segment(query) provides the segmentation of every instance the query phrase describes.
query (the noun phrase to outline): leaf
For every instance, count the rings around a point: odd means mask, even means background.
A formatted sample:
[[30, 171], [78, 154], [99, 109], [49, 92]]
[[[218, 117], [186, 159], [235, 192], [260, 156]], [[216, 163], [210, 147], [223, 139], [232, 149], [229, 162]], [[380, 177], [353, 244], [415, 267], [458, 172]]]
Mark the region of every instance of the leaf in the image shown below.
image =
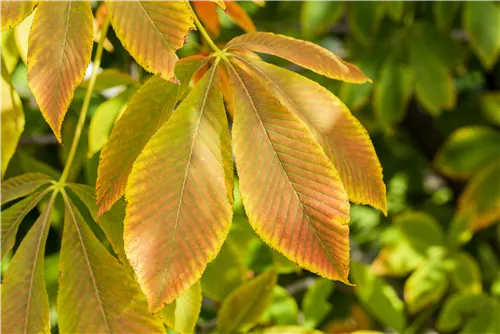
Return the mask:
[[[25, 125], [25, 118], [21, 101], [17, 92], [2, 77], [1, 82], [1, 94], [2, 99], [1, 108], [1, 176], [2, 180], [10, 160], [14, 154]], [[2, 2], [3, 7], [4, 2]]]
[[[59, 266], [60, 273], [57, 303], [58, 322], [59, 330], [66, 333], [87, 332], [97, 333], [102, 332], [163, 332], [163, 327], [159, 318], [148, 313], [146, 301], [132, 275], [113, 258], [92, 232], [68, 197], [64, 194], [65, 208], [65, 219]], [[67, 307], [76, 301], [78, 301], [78, 307]]]
[[293, 325], [297, 324], [298, 316], [298, 308], [297, 303], [295, 300], [286, 289], [280, 286], [275, 286], [273, 292], [273, 296], [272, 301], [270, 305], [265, 311], [260, 318], [260, 322], [268, 323], [272, 323], [278, 325]]
[[199, 282], [197, 282], [186, 291], [185, 293], [163, 309], [161, 315], [166, 325], [177, 332], [182, 333], [193, 333], [201, 310], [202, 302], [202, 290]]
[[246, 278], [246, 269], [243, 262], [243, 259], [237, 251], [235, 243], [228, 237], [219, 252], [213, 261], [208, 264], [201, 278], [201, 286], [205, 295], [215, 301], [222, 301], [236, 288], [244, 282]]
[[459, 252], [451, 257], [448, 261], [450, 267], [452, 283], [457, 290], [461, 292], [470, 292], [476, 294], [480, 294], [482, 291], [482, 281], [480, 268], [475, 260], [471, 256], [464, 252]]
[[258, 321], [263, 313], [272, 302], [273, 294], [273, 290], [276, 284], [277, 276], [275, 270], [270, 270], [243, 284], [229, 295], [222, 304], [217, 317], [217, 330], [222, 333], [245, 332], [252, 328]]
[[480, 99], [481, 109], [485, 118], [490, 122], [496, 126], [500, 126], [500, 113], [497, 112], [500, 110], [500, 92], [498, 91], [488, 92], [488, 91], [481, 94], [479, 98]]
[[235, 114], [232, 131], [234, 152], [240, 181], [241, 196], [251, 225], [264, 241], [287, 257], [301, 266], [326, 278], [340, 280], [348, 285], [349, 259], [349, 244], [348, 235], [349, 205], [345, 191], [335, 169], [304, 124], [276, 99], [268, 93], [263, 85], [244, 71], [229, 64], [231, 68], [230, 75], [235, 99], [240, 105]]
[[453, 25], [455, 19], [461, 7], [461, 2], [457, 1], [435, 1], [432, 5], [434, 20], [436, 25], [439, 30], [444, 31], [449, 30]]
[[263, 328], [262, 331], [256, 331], [252, 333], [269, 334], [281, 334], [285, 333], [296, 334], [323, 334], [323, 332], [314, 329], [310, 329], [298, 326], [274, 326], [270, 327]]
[[462, 24], [463, 28], [467, 33], [472, 47], [481, 62], [486, 69], [491, 69], [494, 65], [500, 54], [500, 8], [493, 2], [488, 1], [482, 2], [477, 2], [466, 1], [462, 14]]
[[404, 1], [389, 1], [385, 3], [387, 13], [390, 18], [396, 22], [400, 22], [403, 17], [404, 11]]
[[434, 163], [437, 168], [446, 175], [458, 179], [467, 179], [482, 169], [487, 164], [495, 159], [500, 155], [500, 147], [498, 144], [500, 141], [500, 132], [492, 128], [485, 126], [469, 126], [458, 129], [451, 134], [440, 149], [435, 159]]
[[439, 261], [431, 261], [421, 266], [406, 280], [404, 287], [404, 298], [410, 313], [415, 314], [428, 307], [439, 302], [446, 292], [448, 288], [448, 283], [447, 274], [443, 262]]
[[[225, 1], [223, 0], [209, 0], [212, 2], [216, 3], [221, 9], [225, 10], [226, 8]], [[201, 1], [200, 1], [198, 2], [203, 2]]]
[[34, 20], [36, 9], [32, 14], [31, 14], [17, 26], [14, 30], [14, 34], [18, 51], [21, 58], [24, 63], [27, 64], [28, 49], [29, 35], [33, 20]]
[[43, 191], [39, 191], [20, 201], [2, 211], [1, 216], [2, 216], [1, 223], [1, 258], [3, 258], [14, 245], [18, 228], [24, 218], [41, 200], [51, 189], [51, 187]]
[[[94, 86], [93, 91], [100, 92], [107, 89], [122, 85], [129, 86], [137, 86], [139, 83], [132, 77], [129, 74], [121, 72], [115, 69], [104, 69], [101, 73], [97, 74]], [[83, 81], [80, 85], [81, 88], [87, 88], [91, 79], [87, 80]]]
[[125, 109], [131, 97], [135, 92], [136, 88], [130, 88], [114, 97], [100, 104], [97, 108], [90, 122], [88, 138], [88, 147], [89, 145], [88, 157], [92, 157], [93, 155], [101, 150], [108, 140], [112, 128], [115, 123], [116, 119], [120, 116], [121, 112]]
[[14, 27], [20, 23], [33, 12], [38, 2], [39, 1], [1, 1], [1, 31], [8, 30]]
[[405, 276], [425, 262], [424, 256], [411, 247], [409, 243], [401, 237], [396, 244], [382, 248], [376, 258], [371, 265], [372, 270], [378, 275], [397, 276]]
[[350, 2], [347, 12], [347, 19], [353, 36], [361, 43], [365, 46], [373, 44], [376, 39], [374, 37], [377, 33], [381, 22], [385, 14], [385, 3], [379, 2], [373, 2]]
[[483, 312], [487, 309], [488, 301], [488, 297], [484, 294], [458, 293], [453, 295], [447, 299], [440, 313], [436, 323], [436, 328], [440, 331], [449, 332], [458, 329], [464, 321], [471, 321], [479, 313]]
[[173, 109], [179, 99], [188, 87], [192, 76], [204, 63], [204, 58], [196, 56], [183, 59], [177, 63], [176, 72], [181, 84], [177, 85], [163, 80], [156, 76], [149, 79], [134, 95], [131, 99], [126, 110], [114, 126], [109, 139], [107, 143], [101, 151], [96, 190], [99, 210], [98, 215], [100, 216], [112, 207], [115, 202], [124, 195], [127, 181], [134, 162], [152, 136], [170, 117]]
[[56, 193], [53, 193], [46, 207], [19, 246], [3, 278], [1, 300], [2, 304], [1, 321], [1, 333], [50, 333], [49, 310], [49, 304], [44, 277], [44, 261], [45, 247], [50, 224], [52, 210]]
[[[200, 278], [206, 266], [218, 253], [230, 228], [232, 216], [232, 164], [227, 121], [220, 91], [218, 87], [215, 65], [195, 87], [173, 114], [170, 120], [155, 133], [135, 162], [127, 184], [126, 197], [128, 202], [124, 237], [127, 256], [135, 271], [142, 289], [148, 298], [150, 310], [155, 312], [181, 295]], [[155, 260], [155, 267], [149, 264]]]
[[[287, 36], [263, 32], [252, 32], [236, 37], [227, 43], [226, 48], [229, 52], [233, 51], [246, 50], [271, 54], [285, 59], [295, 63], [298, 65], [330, 78], [353, 83], [362, 83], [371, 81], [354, 65], [344, 61], [325, 48], [309, 42], [292, 38]], [[287, 45], [286, 49], [282, 45]]]
[[52, 129], [59, 142], [62, 142], [61, 133], [62, 122], [73, 97], [75, 89], [83, 79], [90, 60], [93, 43], [93, 17], [89, 2], [78, 1], [46, 2], [41, 1], [38, 5], [31, 28], [29, 38], [28, 61], [27, 65], [29, 86], [45, 119]]
[[194, 28], [193, 19], [187, 5], [182, 1], [168, 1], [164, 2], [152, 1], [106, 1], [107, 7], [111, 22], [117, 36], [123, 45], [136, 61], [148, 71], [166, 80], [177, 83], [174, 71], [178, 58], [175, 52], [185, 44], [188, 33]]
[[320, 278], [315, 280], [312, 286], [310, 286], [306, 292], [302, 301], [302, 309], [304, 316], [304, 321], [303, 326], [312, 329], [317, 327], [325, 318], [332, 309], [332, 305], [327, 301], [332, 292], [335, 284], [331, 281]]
[[394, 329], [401, 334], [406, 327], [406, 316], [404, 312], [404, 303], [398, 297], [396, 293], [391, 286], [386, 283], [384, 279], [378, 277], [371, 271], [369, 267], [357, 262], [351, 263], [352, 281], [356, 284], [355, 291], [364, 307], [377, 319], [383, 324]]
[[471, 225], [472, 230], [475, 231], [486, 228], [500, 219], [500, 194], [499, 190], [500, 178], [500, 159], [489, 164], [469, 181], [459, 198], [458, 214], [465, 215], [472, 212]]
[[301, 30], [303, 35], [306, 39], [310, 39], [322, 34], [328, 30], [329, 26], [337, 22], [341, 17], [344, 11], [344, 5], [342, 2], [334, 1], [304, 1], [301, 8], [300, 15]]
[[10, 76], [13, 72], [17, 65], [20, 57], [15, 38], [14, 31], [10, 30], [12, 31], [1, 32], [1, 57], [2, 61], [1, 64], [2, 70], [1, 74], [2, 78], [2, 86], [4, 79], [7, 83], [11, 83]]
[[217, 6], [221, 7], [220, 3], [224, 4], [224, 8], [225, 10], [225, 5], [223, 1], [218, 2], [218, 3], [210, 1], [192, 1], [193, 7], [198, 17], [203, 24], [204, 27], [209, 31], [211, 35], [215, 37], [219, 36], [220, 32], [220, 24], [219, 17], [217, 11]]
[[230, 0], [225, 0], [224, 2], [226, 7], [225, 11], [231, 18], [234, 22], [246, 32], [255, 32], [256, 28], [253, 22], [246, 12], [234, 1]]
[[444, 248], [444, 234], [438, 222], [432, 217], [424, 213], [418, 212], [408, 212], [398, 216], [395, 220], [395, 222], [403, 238], [407, 241], [411, 248], [423, 256], [431, 256], [438, 249]]
[[386, 212], [386, 205], [385, 186], [382, 179], [382, 170], [374, 149], [367, 132], [339, 99], [317, 83], [292, 72], [258, 60], [244, 59], [239, 58], [282, 104], [291, 111], [306, 125], [316, 141], [320, 144], [329, 159], [337, 169], [350, 200], [357, 203], [369, 204]]
[[2, 205], [8, 202], [25, 196], [30, 194], [35, 191], [42, 186], [51, 183], [52, 178], [46, 175], [39, 173], [28, 173], [30, 174], [25, 174], [11, 178], [6, 181], [2, 182], [1, 187], [1, 203]]

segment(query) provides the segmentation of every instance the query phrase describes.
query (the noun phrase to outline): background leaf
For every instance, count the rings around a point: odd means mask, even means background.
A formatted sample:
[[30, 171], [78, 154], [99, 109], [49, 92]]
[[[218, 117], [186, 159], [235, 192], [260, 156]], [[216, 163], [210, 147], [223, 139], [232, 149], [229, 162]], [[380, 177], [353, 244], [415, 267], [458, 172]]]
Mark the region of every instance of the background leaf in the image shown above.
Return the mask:
[[318, 278], [306, 292], [302, 301], [302, 309], [304, 316], [304, 322], [303, 326], [307, 328], [316, 328], [325, 318], [332, 309], [332, 305], [327, 300], [333, 291], [334, 285], [332, 281], [321, 278]]
[[181, 296], [172, 303], [168, 305], [163, 309], [161, 314], [164, 321], [167, 326], [180, 333], [194, 333], [195, 326], [201, 309], [202, 301], [202, 291], [199, 281], [192, 286]]

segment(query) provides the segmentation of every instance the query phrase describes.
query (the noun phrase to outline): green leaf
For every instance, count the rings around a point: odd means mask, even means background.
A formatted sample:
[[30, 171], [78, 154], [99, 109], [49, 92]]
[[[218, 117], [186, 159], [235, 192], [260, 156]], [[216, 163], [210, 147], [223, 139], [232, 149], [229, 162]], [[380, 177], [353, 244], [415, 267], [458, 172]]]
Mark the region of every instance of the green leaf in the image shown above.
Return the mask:
[[49, 304], [44, 277], [44, 261], [45, 247], [50, 224], [51, 215], [56, 193], [53, 194], [46, 207], [19, 246], [3, 278], [1, 300], [2, 304], [1, 321], [1, 333], [50, 333], [49, 312]]
[[[370, 97], [373, 85], [370, 83], [355, 85], [349, 83], [343, 82], [340, 87], [338, 95], [341, 101], [347, 105], [352, 112], [358, 111], [366, 105], [370, 101]], [[365, 57], [351, 61], [357, 66], [370, 78], [375, 78], [377, 73], [378, 67], [376, 61], [371, 57]]]
[[500, 7], [492, 1], [477, 2], [475, 1], [467, 1], [464, 5], [464, 9], [462, 13], [462, 24], [463, 28], [467, 33], [473, 49], [486, 69], [491, 69], [497, 60], [500, 53]]
[[[63, 192], [65, 204], [65, 220], [59, 267], [60, 272], [59, 289], [57, 303], [58, 320], [59, 330], [66, 333], [87, 332], [163, 332], [163, 326], [160, 319], [148, 312], [146, 300], [138, 285], [130, 271], [124, 267], [109, 253], [92, 232], [68, 197]], [[78, 300], [78, 307], [67, 307], [74, 304]]]
[[444, 234], [438, 222], [432, 217], [422, 212], [408, 212], [398, 216], [395, 220], [395, 222], [402, 236], [414, 250], [423, 256], [430, 256], [444, 247]]
[[185, 293], [163, 309], [161, 315], [166, 325], [177, 332], [182, 333], [193, 333], [199, 316], [202, 304], [202, 290], [199, 282], [197, 282], [188, 289]]
[[377, 34], [381, 21], [385, 14], [385, 3], [381, 2], [368, 1], [366, 2], [350, 2], [348, 5], [347, 16], [348, 22], [354, 38], [365, 46], [367, 46], [374, 43], [376, 39], [373, 37]]
[[1, 63], [2, 70], [1, 75], [3, 80], [9, 84], [11, 84], [11, 79], [10, 77], [16, 67], [20, 57], [15, 38], [14, 31], [7, 31], [1, 33], [1, 51], [2, 65]]
[[14, 27], [20, 23], [28, 16], [32, 13], [36, 6], [39, 1], [1, 1], [1, 29], [2, 31], [10, 29]]
[[41, 187], [50, 183], [54, 180], [45, 174], [37, 173], [28, 173], [8, 179], [7, 181], [2, 182], [1, 187], [1, 203], [2, 205], [13, 200], [23, 197], [32, 193]]
[[324, 319], [332, 309], [332, 305], [327, 301], [332, 292], [334, 287], [334, 283], [328, 279], [319, 278], [310, 286], [306, 292], [302, 301], [302, 309], [304, 316], [304, 321], [303, 326], [312, 329], [317, 327]]
[[261, 330], [255, 331], [251, 333], [268, 334], [282, 334], [287, 333], [292, 334], [323, 334], [323, 332], [314, 329], [310, 329], [298, 326], [274, 326], [270, 327], [267, 327]]
[[272, 301], [270, 305], [265, 311], [263, 315], [261, 316], [260, 321], [266, 323], [271, 323], [277, 325], [293, 325], [297, 324], [298, 310], [297, 304], [295, 300], [288, 292], [285, 288], [279, 286], [275, 286], [273, 292], [273, 297]]
[[236, 288], [244, 282], [246, 278], [246, 269], [244, 265], [243, 260], [237, 250], [233, 240], [229, 236], [224, 243], [221, 249], [213, 261], [208, 264], [201, 279], [201, 286], [204, 294], [215, 301], [222, 301]]
[[500, 333], [500, 324], [498, 316], [500, 313], [500, 301], [497, 299], [489, 298], [486, 304], [482, 310], [475, 316], [471, 319], [466, 322], [462, 329], [460, 333], [462, 334], [475, 333]]
[[390, 18], [396, 22], [400, 22], [403, 17], [404, 11], [404, 7], [405, 1], [389, 1], [385, 3], [387, 14]]
[[[106, 69], [99, 73], [96, 77], [94, 86], [92, 91], [99, 92], [111, 88], [122, 85], [135, 87], [140, 84], [132, 77], [128, 74], [115, 69]], [[82, 82], [79, 87], [83, 88], [87, 88], [91, 79], [89, 79]]]
[[235, 290], [223, 301], [217, 317], [217, 330], [224, 333], [242, 332], [246, 332], [252, 328], [258, 321], [263, 313], [271, 303], [273, 298], [273, 290], [276, 284], [277, 276], [275, 270], [270, 270], [245, 283]]
[[[440, 331], [448, 332], [456, 330], [465, 322], [469, 322], [475, 318], [479, 314], [487, 310], [488, 302], [488, 296], [485, 294], [457, 293], [447, 299], [440, 313], [436, 323], [436, 328]], [[483, 331], [479, 331], [484, 333]]]
[[439, 302], [446, 292], [448, 287], [448, 282], [446, 269], [442, 261], [431, 261], [420, 266], [407, 280], [404, 287], [404, 298], [410, 313], [415, 314], [428, 306]]
[[471, 256], [464, 252], [459, 252], [447, 260], [451, 274], [451, 278], [454, 286], [460, 293], [469, 292], [475, 294], [480, 294], [482, 291], [482, 282], [481, 273], [478, 264]]
[[500, 127], [500, 113], [497, 111], [500, 110], [500, 91], [495, 91], [493, 92], [486, 92], [481, 94], [479, 100], [480, 98], [481, 109], [485, 118], [495, 125]]
[[452, 133], [439, 150], [434, 162], [435, 166], [446, 175], [452, 177], [462, 179], [467, 179], [480, 170], [489, 163], [494, 161], [500, 154], [500, 131], [494, 129], [486, 126], [467, 126], [459, 129]]
[[392, 328], [400, 333], [406, 328], [406, 316], [404, 312], [404, 303], [398, 297], [396, 293], [391, 286], [386, 283], [384, 279], [376, 276], [369, 267], [357, 262], [351, 262], [351, 272], [353, 283], [356, 283], [355, 290], [360, 301], [369, 312], [384, 325]]
[[374, 271], [379, 275], [403, 276], [409, 273], [415, 269], [425, 261], [425, 257], [412, 248], [408, 241], [404, 240], [400, 233], [397, 234], [401, 238], [394, 244], [383, 248], [379, 253], [377, 257], [373, 262], [371, 266]]
[[457, 15], [460, 10], [462, 4], [458, 1], [436, 1], [432, 3], [433, 7], [433, 14], [435, 23], [439, 30], [444, 31], [449, 30], [453, 25], [455, 19]]
[[303, 1], [302, 3], [300, 20], [302, 33], [306, 39], [311, 39], [326, 32], [330, 26], [337, 22], [342, 16], [344, 9], [344, 3], [339, 1]]

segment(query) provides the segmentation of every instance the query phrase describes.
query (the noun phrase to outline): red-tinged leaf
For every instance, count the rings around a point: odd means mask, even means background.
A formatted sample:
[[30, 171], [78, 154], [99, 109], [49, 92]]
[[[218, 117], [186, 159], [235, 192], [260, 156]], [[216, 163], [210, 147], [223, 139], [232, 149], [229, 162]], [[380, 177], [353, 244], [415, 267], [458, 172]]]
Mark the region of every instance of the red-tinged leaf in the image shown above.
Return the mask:
[[364, 128], [337, 97], [320, 85], [295, 73], [258, 60], [238, 58], [281, 102], [285, 107], [291, 111], [305, 123], [315, 139], [322, 147], [330, 160], [338, 171], [350, 200], [356, 203], [369, 204], [387, 213], [386, 190], [382, 175], [382, 169], [368, 134]]
[[3, 278], [1, 300], [2, 304], [1, 321], [1, 333], [50, 333], [49, 310], [49, 304], [44, 277], [44, 257], [46, 241], [50, 225], [50, 220], [55, 197], [55, 192], [44, 211], [29, 231], [16, 252]]
[[226, 12], [236, 24], [240, 27], [246, 32], [252, 32], [256, 31], [255, 25], [252, 20], [244, 10], [243, 8], [238, 5], [235, 1], [229, 0], [225, 0], [226, 8]]
[[1, 258], [3, 258], [14, 245], [18, 229], [20, 224], [25, 217], [41, 200], [48, 192], [49, 188], [44, 191], [40, 191], [16, 203], [1, 213]]
[[254, 32], [239, 36], [231, 40], [226, 46], [228, 51], [239, 50], [247, 50], [271, 54], [288, 60], [308, 69], [330, 78], [355, 83], [360, 83], [372, 81], [367, 77], [354, 65], [344, 61], [340, 58], [328, 50], [311, 42], [296, 39], [282, 35], [264, 32]]
[[184, 1], [106, 1], [111, 23], [118, 37], [124, 46], [140, 65], [150, 72], [175, 83], [177, 82], [174, 71], [178, 58], [175, 52], [185, 44], [188, 33], [194, 28], [192, 14]]
[[42, 186], [50, 183], [54, 180], [51, 177], [41, 173], [29, 173], [11, 178], [1, 184], [1, 203], [2, 205], [8, 202], [25, 196], [30, 194]]
[[220, 33], [220, 23], [217, 11], [217, 5], [215, 2], [205, 1], [193, 1], [192, 3], [195, 11], [198, 17], [203, 24], [206, 29], [210, 32], [212, 36], [217, 37]]
[[217, 70], [215, 64], [176, 110], [169, 121], [156, 132], [134, 164], [126, 190], [127, 208], [124, 239], [127, 256], [135, 271], [142, 289], [148, 298], [150, 310], [155, 312], [179, 297], [200, 278], [206, 266], [218, 253], [229, 230], [232, 216], [232, 164], [227, 121], [220, 91], [217, 86]]
[[127, 180], [134, 162], [152, 136], [170, 117], [173, 109], [178, 100], [188, 87], [192, 76], [206, 61], [203, 57], [195, 56], [182, 59], [177, 63], [176, 74], [181, 82], [179, 86], [155, 76], [148, 80], [134, 95], [131, 99], [126, 110], [114, 126], [109, 139], [101, 152], [96, 190], [99, 209], [98, 214], [100, 216], [111, 208], [115, 202], [124, 195]]
[[267, 91], [265, 86], [241, 69], [228, 63], [235, 101], [240, 101], [235, 113], [233, 127], [233, 144], [240, 184], [241, 197], [251, 224], [257, 233], [269, 244], [290, 259], [306, 269], [330, 279], [336, 279], [349, 284], [347, 278], [349, 270], [349, 241], [348, 237], [349, 203], [345, 191], [335, 168], [310, 133], [306, 126]]
[[1, 31], [8, 30], [16, 26], [20, 23], [33, 12], [38, 2], [39, 1], [1, 1]]
[[59, 2], [40, 2], [37, 8], [29, 36], [28, 63], [28, 80], [29, 86], [44, 117], [52, 129], [59, 142], [62, 142], [61, 135], [61, 128], [64, 117], [73, 98], [75, 89], [83, 79], [90, 60], [93, 42], [93, 17], [89, 2], [83, 1], [63, 1]]
[[131, 272], [121, 265], [106, 249], [92, 232], [68, 197], [64, 194], [65, 206], [65, 219], [59, 266], [60, 276], [57, 302], [58, 320], [59, 331], [63, 333], [156, 333], [163, 332], [163, 326], [159, 317], [154, 316], [148, 312], [145, 298]]

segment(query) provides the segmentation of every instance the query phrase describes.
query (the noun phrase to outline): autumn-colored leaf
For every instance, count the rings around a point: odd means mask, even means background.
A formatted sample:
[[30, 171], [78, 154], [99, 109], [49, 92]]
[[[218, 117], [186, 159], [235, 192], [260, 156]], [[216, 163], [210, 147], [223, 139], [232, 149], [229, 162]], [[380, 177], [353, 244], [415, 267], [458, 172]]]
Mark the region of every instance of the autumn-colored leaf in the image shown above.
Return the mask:
[[[126, 73], [121, 72], [115, 69], [107, 69], [98, 74], [97, 74], [94, 86], [93, 91], [99, 92], [110, 88], [123, 85], [130, 86], [135, 86], [139, 84], [136, 80]], [[91, 79], [89, 79], [84, 81], [80, 85], [81, 88], [87, 88]]]
[[1, 1], [1, 29], [2, 31], [10, 29], [14, 27], [20, 23], [33, 12], [38, 2], [39, 1]]
[[61, 2], [40, 2], [37, 7], [29, 38], [28, 61], [28, 82], [31, 90], [45, 119], [52, 129], [59, 142], [62, 142], [61, 135], [62, 122], [73, 97], [75, 89], [83, 79], [90, 60], [93, 42], [93, 17], [89, 2], [79, 1], [63, 1]]
[[184, 1], [106, 1], [111, 23], [118, 37], [124, 46], [140, 65], [148, 71], [153, 73], [168, 81], [177, 82], [174, 71], [178, 58], [175, 52], [185, 44], [188, 33], [194, 28], [193, 20], [189, 9]]
[[[116, 260], [106, 249], [92, 232], [68, 197], [64, 192], [65, 206], [65, 219], [59, 266], [60, 275], [57, 305], [59, 330], [64, 333], [102, 333], [121, 332], [136, 333], [141, 332], [152, 333], [163, 332], [163, 327], [160, 319], [148, 312], [145, 298], [131, 273]], [[78, 301], [79, 307], [68, 307]]]
[[256, 29], [254, 23], [242, 7], [238, 5], [235, 1], [229, 0], [225, 0], [226, 9], [226, 13], [230, 16], [233, 21], [246, 32], [254, 32]]
[[247, 50], [275, 55], [293, 62], [303, 67], [318, 73], [327, 77], [353, 83], [362, 83], [371, 81], [354, 65], [344, 61], [340, 58], [328, 50], [311, 42], [296, 39], [282, 35], [264, 32], [254, 32], [242, 35], [233, 39], [226, 45], [226, 49], [230, 52], [234, 50]]
[[45, 247], [50, 224], [50, 220], [55, 197], [54, 193], [44, 211], [33, 225], [17, 250], [3, 278], [1, 300], [2, 304], [1, 321], [1, 333], [50, 333], [49, 310], [49, 304], [44, 277], [44, 261]]
[[230, 227], [232, 214], [232, 164], [227, 121], [220, 91], [218, 87], [215, 64], [176, 110], [168, 122], [158, 130], [145, 147], [133, 166], [126, 189], [127, 209], [124, 234], [126, 253], [135, 271], [142, 289], [147, 296], [151, 312], [155, 312], [180, 296], [200, 278], [208, 262], [212, 260], [219, 251]]
[[203, 57], [194, 56], [183, 59], [177, 63], [176, 74], [180, 81], [180, 85], [174, 84], [155, 76], [148, 80], [134, 95], [131, 99], [126, 110], [114, 126], [107, 143], [101, 151], [96, 190], [99, 209], [99, 216], [111, 208], [116, 201], [124, 195], [127, 180], [134, 162], [149, 140], [158, 129], [169, 119], [173, 109], [178, 100], [188, 87], [191, 77], [205, 62]]
[[364, 204], [369, 204], [387, 213], [386, 191], [382, 176], [382, 169], [370, 139], [368, 133], [338, 98], [320, 85], [300, 75], [273, 65], [257, 60], [239, 58], [284, 105], [305, 123], [315, 139], [322, 147], [328, 157], [339, 172], [340, 178], [351, 201]]
[[179, 333], [193, 333], [201, 310], [202, 302], [202, 291], [199, 281], [192, 286], [185, 293], [163, 309], [161, 315], [166, 325], [172, 329]]
[[48, 184], [52, 181], [51, 177], [41, 173], [29, 173], [11, 178], [6, 181], [2, 182], [1, 187], [1, 204], [3, 204], [21, 197], [28, 195], [36, 190], [40, 187], [44, 185]]
[[223, 0], [210, 0], [215, 3], [221, 8], [224, 10], [226, 9], [225, 1]]
[[216, 2], [206, 1], [192, 1], [193, 6], [196, 13], [198, 17], [203, 24], [206, 29], [210, 32], [212, 36], [217, 37], [220, 33], [220, 23], [217, 11], [217, 6]]
[[349, 284], [347, 278], [349, 270], [349, 241], [348, 237], [349, 203], [344, 188], [336, 170], [304, 124], [267, 91], [265, 86], [242, 69], [228, 63], [235, 100], [239, 102], [238, 108], [235, 112], [233, 127], [233, 144], [240, 184], [241, 194], [247, 215], [254, 230], [269, 244], [287, 257], [301, 266], [326, 278], [339, 280]]

